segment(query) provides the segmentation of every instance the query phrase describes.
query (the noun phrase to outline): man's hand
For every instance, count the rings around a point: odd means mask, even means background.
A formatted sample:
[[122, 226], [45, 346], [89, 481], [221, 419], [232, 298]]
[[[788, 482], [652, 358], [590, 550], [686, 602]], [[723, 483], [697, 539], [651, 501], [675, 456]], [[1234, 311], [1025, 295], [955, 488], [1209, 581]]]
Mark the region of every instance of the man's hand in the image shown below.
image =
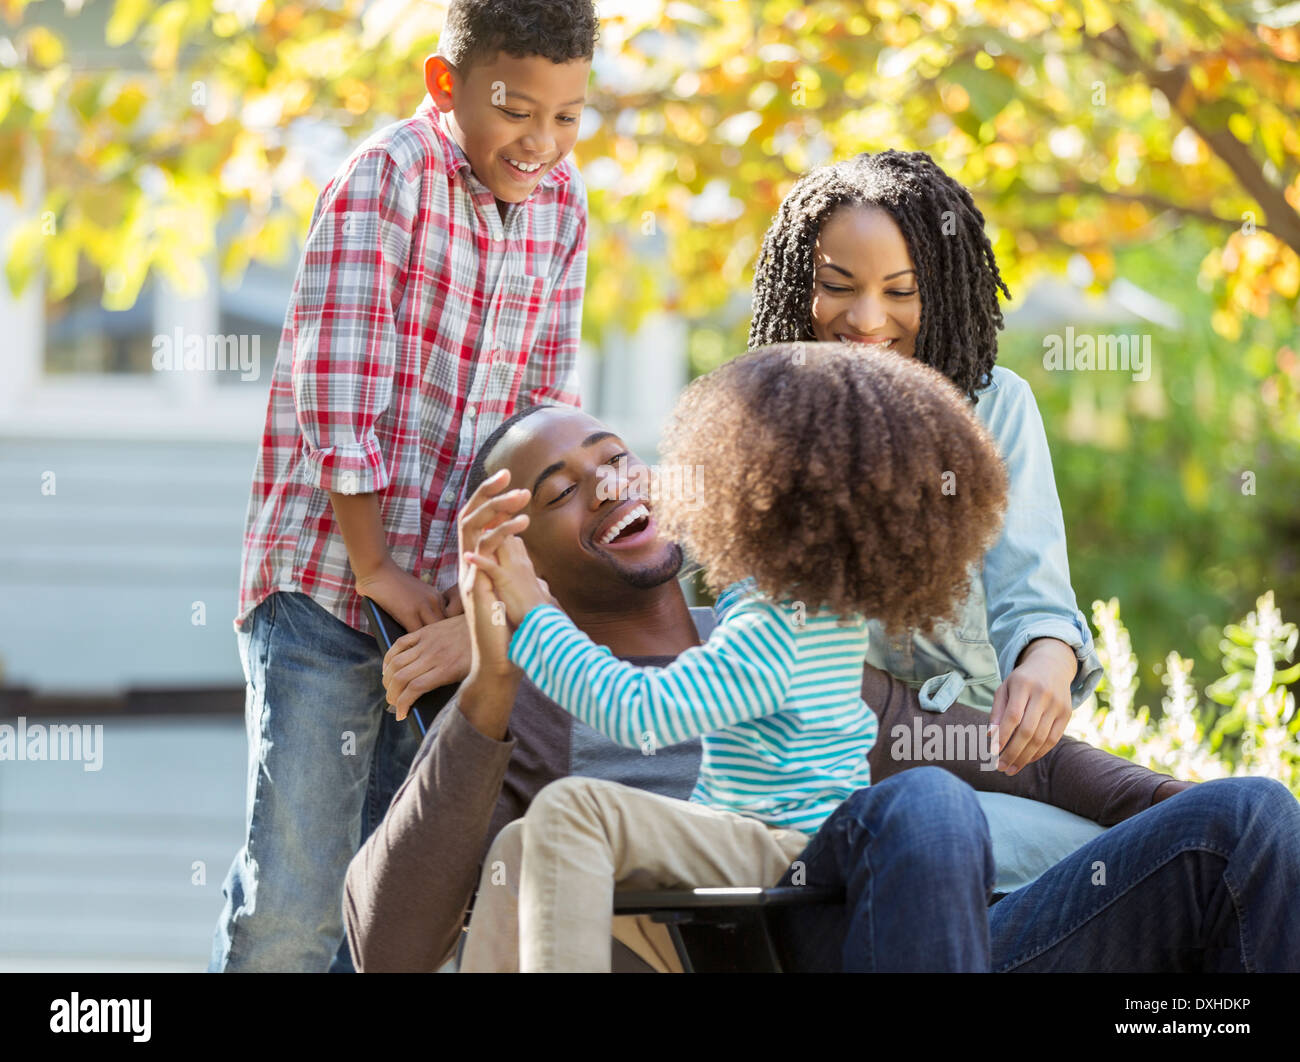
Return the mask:
[[409, 633], [444, 619], [443, 597], [431, 586], [403, 570], [390, 560], [373, 571], [356, 574], [356, 587], [358, 594], [373, 601], [388, 612]]
[[498, 543], [503, 535], [527, 527], [528, 517], [518, 514], [530, 497], [527, 490], [506, 491], [511, 474], [504, 469], [480, 485], [461, 511], [458, 521], [460, 566], [459, 599], [466, 616], [471, 645], [470, 677], [480, 680], [518, 682], [523, 672], [509, 659], [508, 652], [511, 631], [506, 622], [505, 605], [497, 599], [492, 580], [468, 560], [469, 556], [486, 545], [492, 549], [490, 535], [495, 535]]
[[1071, 685], [1077, 672], [1078, 662], [1074, 652], [1068, 645], [1054, 638], [1040, 638], [1030, 643], [1021, 655], [1017, 666], [995, 693], [990, 722], [999, 736], [1000, 759], [998, 767], [1010, 776], [1040, 758], [1055, 746], [1067, 727], [1072, 711]]
[[[467, 561], [489, 576], [495, 593], [504, 604], [506, 614], [512, 629], [516, 629], [530, 610], [540, 604], [556, 604], [547, 586], [537, 577], [526, 548], [516, 534], [499, 536], [501, 529], [483, 538], [480, 549], [467, 556]], [[489, 550], [496, 544], [495, 558]]]
[[467, 620], [463, 613], [422, 627], [399, 638], [385, 656], [383, 664], [383, 680], [389, 703], [396, 709], [396, 719], [404, 720], [415, 700], [430, 690], [462, 681], [469, 675], [471, 651]]

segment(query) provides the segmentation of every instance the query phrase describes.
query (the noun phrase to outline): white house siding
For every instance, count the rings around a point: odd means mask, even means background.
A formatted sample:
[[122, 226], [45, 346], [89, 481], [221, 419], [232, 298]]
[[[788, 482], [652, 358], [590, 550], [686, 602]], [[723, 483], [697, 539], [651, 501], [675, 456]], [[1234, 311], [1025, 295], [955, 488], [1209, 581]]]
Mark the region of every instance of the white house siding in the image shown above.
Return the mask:
[[[0, 656], [6, 686], [29, 686], [41, 691], [111, 693], [137, 686], [172, 687], [236, 685], [243, 683], [231, 624], [236, 606], [242, 530], [257, 441], [176, 442], [168, 440], [4, 439], [0, 439], [0, 496], [5, 499], [0, 535]], [[42, 493], [51, 473], [55, 494]]]
[[[212, 934], [222, 903], [220, 891], [224, 875], [243, 836], [245, 743], [243, 721], [237, 718], [109, 718], [103, 720], [101, 769], [87, 772], [78, 762], [6, 762], [0, 765], [0, 971], [203, 970], [208, 960]], [[41, 724], [89, 720], [40, 720]]]

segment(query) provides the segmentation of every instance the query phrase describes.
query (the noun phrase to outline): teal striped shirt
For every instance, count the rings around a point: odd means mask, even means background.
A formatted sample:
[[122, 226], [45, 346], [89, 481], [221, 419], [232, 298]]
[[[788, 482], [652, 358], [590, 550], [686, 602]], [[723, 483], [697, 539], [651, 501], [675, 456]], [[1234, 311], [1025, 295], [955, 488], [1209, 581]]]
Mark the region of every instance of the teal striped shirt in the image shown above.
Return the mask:
[[541, 691], [583, 722], [620, 744], [646, 753], [702, 735], [702, 766], [691, 801], [761, 819], [771, 825], [813, 833], [846, 797], [871, 783], [867, 755], [877, 737], [877, 718], [860, 696], [868, 633], [865, 619], [856, 615], [843, 627], [835, 615], [824, 612], [806, 616], [791, 602], [774, 603], [754, 590], [751, 579], [726, 587], [715, 606], [719, 622], [704, 645], [686, 650], [669, 666], [639, 668], [613, 656], [607, 647], [595, 645], [561, 610], [549, 604], [533, 607], [513, 635], [508, 653]]

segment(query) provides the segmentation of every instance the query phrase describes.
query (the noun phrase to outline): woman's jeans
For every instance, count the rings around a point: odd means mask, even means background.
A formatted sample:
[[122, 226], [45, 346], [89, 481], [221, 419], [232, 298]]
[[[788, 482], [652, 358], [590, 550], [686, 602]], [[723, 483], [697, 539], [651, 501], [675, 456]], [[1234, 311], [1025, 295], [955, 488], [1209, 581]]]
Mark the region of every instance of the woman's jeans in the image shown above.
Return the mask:
[[808, 885], [845, 888], [844, 906], [786, 909], [775, 917], [777, 943], [787, 970], [910, 971], [1214, 971], [1300, 971], [1300, 918], [1293, 905], [1300, 892], [1300, 804], [1279, 781], [1260, 778], [1221, 779], [1195, 786], [1113, 827], [1027, 885], [988, 906], [993, 875], [987, 825], [972, 788], [938, 767], [912, 768], [852, 795], [826, 822], [780, 883], [791, 884], [797, 871]]
[[247, 682], [246, 723], [249, 750], [245, 836], [223, 885], [225, 904], [214, 934], [209, 971], [350, 971], [352, 967], [342, 922], [342, 892], [347, 866], [360, 845], [382, 818], [419, 745], [409, 722], [398, 722], [387, 710], [381, 675], [382, 657], [374, 639], [344, 624], [302, 593], [277, 592], [264, 600], [237, 636]]

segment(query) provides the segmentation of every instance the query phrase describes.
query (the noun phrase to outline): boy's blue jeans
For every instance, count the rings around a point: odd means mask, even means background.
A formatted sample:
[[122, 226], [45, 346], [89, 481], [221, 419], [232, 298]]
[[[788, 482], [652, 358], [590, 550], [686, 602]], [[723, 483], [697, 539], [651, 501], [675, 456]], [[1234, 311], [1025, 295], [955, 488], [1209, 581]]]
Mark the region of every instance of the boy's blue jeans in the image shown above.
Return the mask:
[[411, 726], [388, 713], [381, 675], [382, 658], [375, 640], [338, 620], [302, 593], [277, 592], [259, 605], [237, 637], [247, 682], [246, 723], [249, 751], [245, 840], [223, 884], [224, 905], [214, 935], [209, 971], [350, 971], [352, 967], [342, 922], [342, 896], [346, 867], [364, 839], [381, 820], [419, 745]]
[[1293, 901], [1300, 892], [1300, 804], [1279, 781], [1260, 778], [1221, 779], [1197, 785], [1113, 827], [1027, 885], [987, 907], [994, 873], [987, 825], [972, 788], [937, 767], [912, 768], [852, 795], [825, 823], [800, 857], [806, 884], [846, 888], [844, 907], [790, 909], [777, 916], [777, 942], [788, 970], [906, 971], [1275, 972], [1300, 970], [1300, 918]]

